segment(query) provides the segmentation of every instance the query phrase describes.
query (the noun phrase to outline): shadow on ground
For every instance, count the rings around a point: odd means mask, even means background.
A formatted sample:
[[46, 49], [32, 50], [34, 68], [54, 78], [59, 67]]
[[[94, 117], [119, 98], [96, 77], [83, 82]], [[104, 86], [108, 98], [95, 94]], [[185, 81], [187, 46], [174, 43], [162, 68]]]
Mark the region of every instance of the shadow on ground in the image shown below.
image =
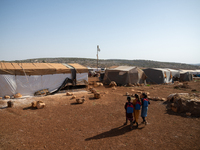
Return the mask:
[[186, 113], [181, 113], [175, 112], [170, 109], [167, 109], [166, 112], [166, 114], [180, 116], [186, 118], [200, 118], [200, 116], [196, 115], [187, 116]]
[[5, 107], [1, 107], [0, 109], [4, 109], [8, 108], [6, 105]]
[[98, 100], [94, 97], [89, 97], [89, 100]]
[[145, 127], [137, 128], [136, 129], [135, 125], [131, 131], [130, 126], [122, 125], [122, 126], [115, 128], [105, 132], [89, 138], [85, 139], [85, 141], [90, 141], [88, 140], [97, 139], [95, 140], [99, 139], [111, 137], [118, 136], [122, 135], [128, 132], [131, 132], [133, 130], [138, 129], [140, 130], [144, 128]]
[[37, 108], [30, 107], [26, 107], [22, 109], [24, 110], [28, 110], [28, 109], [32, 110], [36, 110]]
[[75, 103], [71, 103], [71, 105], [79, 105], [83, 103], [81, 103], [73, 102]]

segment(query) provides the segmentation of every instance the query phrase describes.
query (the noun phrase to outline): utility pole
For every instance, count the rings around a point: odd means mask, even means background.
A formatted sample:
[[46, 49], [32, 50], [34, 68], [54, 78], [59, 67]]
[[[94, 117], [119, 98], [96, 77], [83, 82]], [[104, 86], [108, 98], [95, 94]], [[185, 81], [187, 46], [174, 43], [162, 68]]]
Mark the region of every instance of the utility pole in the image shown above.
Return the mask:
[[98, 44], [97, 47], [97, 73], [98, 71], [98, 52], [100, 52], [100, 49]]

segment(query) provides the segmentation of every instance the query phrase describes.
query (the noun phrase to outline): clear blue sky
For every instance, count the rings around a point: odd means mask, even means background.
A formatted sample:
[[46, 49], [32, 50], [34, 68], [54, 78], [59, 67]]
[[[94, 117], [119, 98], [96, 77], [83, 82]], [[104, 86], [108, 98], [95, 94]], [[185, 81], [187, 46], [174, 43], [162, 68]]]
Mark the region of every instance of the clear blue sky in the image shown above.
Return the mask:
[[0, 0], [0, 60], [16, 60], [46, 57], [73, 57], [96, 58], [96, 48], [99, 44], [101, 51], [98, 56], [102, 59], [142, 59], [169, 62], [194, 63], [200, 63], [200, 0], [110, 0], [22, 0]]

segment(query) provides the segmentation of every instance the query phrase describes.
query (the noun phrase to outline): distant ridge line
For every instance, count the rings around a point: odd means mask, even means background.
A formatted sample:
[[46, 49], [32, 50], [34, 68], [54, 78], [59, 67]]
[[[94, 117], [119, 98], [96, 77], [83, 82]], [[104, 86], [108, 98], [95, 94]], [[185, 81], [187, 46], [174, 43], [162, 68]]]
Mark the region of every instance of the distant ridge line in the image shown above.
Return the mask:
[[[200, 64], [194, 65], [196, 64], [191, 64], [167, 62], [162, 62], [150, 60], [135, 60], [117, 59], [99, 59], [99, 67], [105, 68], [103, 67], [107, 67], [106, 68], [113, 66], [120, 66], [124, 65], [129, 66], [137, 66], [143, 68], [164, 68], [181, 69], [200, 69]], [[44, 63], [78, 63], [82, 65], [92, 67], [96, 67], [96, 59], [92, 58], [83, 58], [69, 57], [71, 58], [65, 57], [61, 57], [57, 58], [38, 58], [22, 60], [8, 61], [3, 61], [6, 62], [15, 62], [37, 63], [35, 62]]]

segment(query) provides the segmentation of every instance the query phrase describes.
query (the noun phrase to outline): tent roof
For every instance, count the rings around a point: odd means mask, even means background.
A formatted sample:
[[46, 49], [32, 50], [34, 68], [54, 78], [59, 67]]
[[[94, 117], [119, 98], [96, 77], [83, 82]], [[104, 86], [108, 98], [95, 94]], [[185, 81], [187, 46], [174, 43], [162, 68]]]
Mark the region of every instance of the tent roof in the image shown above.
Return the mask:
[[[153, 70], [158, 70], [164, 72], [164, 71], [167, 72], [165, 71], [169, 72], [169, 69], [159, 68], [148, 68], [150, 71], [150, 69]], [[146, 69], [145, 69], [143, 70], [148, 70]]]
[[[0, 74], [5, 74], [18, 75], [22, 75], [26, 74], [27, 75], [39, 75], [54, 74], [71, 73], [71, 69], [62, 64], [58, 63], [8, 63], [0, 62]], [[72, 66], [77, 70], [77, 72], [81, 73], [83, 72], [87, 72], [87, 68], [78, 64], [69, 64]]]
[[181, 71], [173, 69], [167, 68], [164, 69], [174, 72], [179, 72]]
[[196, 71], [194, 70], [186, 70], [180, 69], [180, 72], [191, 72], [191, 73]]
[[108, 70], [112, 70], [125, 71], [129, 71], [133, 69], [138, 68], [134, 66], [112, 66], [114, 67], [110, 67], [112, 68]]
[[77, 63], [70, 63], [69, 65], [75, 68], [78, 73], [83, 73], [88, 72], [88, 68]]

